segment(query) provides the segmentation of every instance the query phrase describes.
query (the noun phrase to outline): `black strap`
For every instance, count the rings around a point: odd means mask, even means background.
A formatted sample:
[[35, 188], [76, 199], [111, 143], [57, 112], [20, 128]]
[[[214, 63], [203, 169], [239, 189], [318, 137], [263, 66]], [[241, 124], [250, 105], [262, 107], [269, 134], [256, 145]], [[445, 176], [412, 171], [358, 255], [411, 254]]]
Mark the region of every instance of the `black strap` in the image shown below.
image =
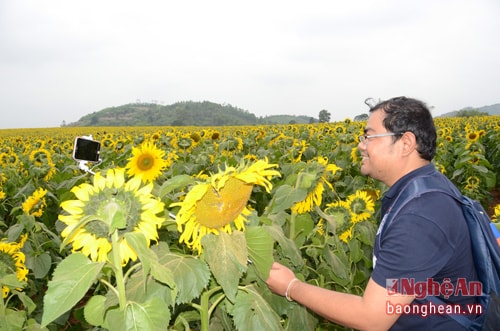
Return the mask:
[[[388, 211], [384, 216], [380, 228], [380, 237], [383, 231], [392, 223], [397, 215], [405, 205], [415, 198], [419, 197], [423, 194], [431, 192], [439, 192], [444, 193], [452, 197], [459, 202], [462, 203], [462, 195], [455, 186], [450, 185], [446, 182], [444, 182], [434, 176], [422, 176], [410, 181], [409, 183], [404, 186]], [[473, 321], [465, 316], [456, 314], [449, 314], [450, 317], [467, 329], [471, 327]], [[427, 299], [432, 302], [438, 305], [442, 305], [446, 303], [436, 296], [428, 296]]]

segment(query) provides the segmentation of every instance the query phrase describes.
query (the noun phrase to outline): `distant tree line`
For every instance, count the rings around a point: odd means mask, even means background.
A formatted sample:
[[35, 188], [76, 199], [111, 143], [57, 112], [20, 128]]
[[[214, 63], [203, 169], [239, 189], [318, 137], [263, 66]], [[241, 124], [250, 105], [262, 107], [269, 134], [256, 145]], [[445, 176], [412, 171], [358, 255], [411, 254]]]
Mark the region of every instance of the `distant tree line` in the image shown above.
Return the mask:
[[200, 102], [185, 101], [166, 106], [157, 104], [133, 103], [116, 107], [107, 108], [84, 116], [76, 122], [64, 125], [69, 126], [220, 126], [243, 125], [276, 124], [282, 124], [297, 123], [301, 124], [318, 122], [312, 117], [303, 116], [281, 115], [268, 116], [259, 118], [245, 110], [226, 104], [222, 105], [206, 101]]
[[[257, 117], [247, 111], [228, 104], [218, 104], [207, 101], [200, 102], [186, 101], [180, 102], [170, 105], [163, 105], [156, 103], [144, 103], [139, 101], [116, 107], [106, 108], [100, 111], [92, 113], [82, 117], [77, 122], [71, 123], [62, 122], [61, 126], [220, 126], [239, 125], [296, 124], [326, 123], [331, 121], [331, 113], [325, 109], [319, 110], [318, 119], [310, 116], [280, 115], [271, 115], [263, 117]], [[439, 117], [461, 117], [484, 116], [500, 114], [500, 104], [495, 104], [477, 109], [467, 108], [442, 115]], [[367, 113], [354, 116], [354, 121], [365, 121], [369, 118]]]
[[455, 116], [458, 117], [466, 117], [485, 116], [489, 116], [489, 113], [480, 111], [475, 109], [462, 109], [457, 112]]

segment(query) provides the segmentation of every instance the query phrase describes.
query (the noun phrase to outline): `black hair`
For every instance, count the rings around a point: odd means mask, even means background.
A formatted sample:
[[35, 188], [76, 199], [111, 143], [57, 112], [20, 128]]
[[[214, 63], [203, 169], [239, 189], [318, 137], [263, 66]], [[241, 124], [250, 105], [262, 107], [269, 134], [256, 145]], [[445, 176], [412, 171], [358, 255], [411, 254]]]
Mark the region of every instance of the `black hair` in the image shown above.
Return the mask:
[[[396, 97], [388, 100], [379, 102], [373, 106], [371, 106], [369, 111], [371, 112], [382, 109], [386, 114], [382, 124], [389, 132], [400, 133], [411, 132], [416, 136], [417, 150], [422, 158], [429, 161], [433, 160], [436, 150], [436, 141], [437, 137], [434, 122], [430, 111], [424, 102], [415, 99], [404, 97]], [[393, 138], [396, 140], [401, 138], [401, 135], [397, 135]], [[368, 99], [364, 102], [370, 106]]]

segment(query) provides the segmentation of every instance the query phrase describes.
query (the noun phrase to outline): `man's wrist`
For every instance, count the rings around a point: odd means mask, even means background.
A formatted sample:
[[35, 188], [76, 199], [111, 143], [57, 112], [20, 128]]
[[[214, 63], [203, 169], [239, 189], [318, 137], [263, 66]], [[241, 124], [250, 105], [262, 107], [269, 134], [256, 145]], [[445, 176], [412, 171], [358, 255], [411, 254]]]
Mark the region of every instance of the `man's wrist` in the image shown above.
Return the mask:
[[291, 298], [291, 293], [292, 285], [296, 282], [300, 280], [296, 278], [293, 278], [289, 283], [286, 289], [285, 294], [285, 298], [289, 301], [293, 301], [292, 296]]

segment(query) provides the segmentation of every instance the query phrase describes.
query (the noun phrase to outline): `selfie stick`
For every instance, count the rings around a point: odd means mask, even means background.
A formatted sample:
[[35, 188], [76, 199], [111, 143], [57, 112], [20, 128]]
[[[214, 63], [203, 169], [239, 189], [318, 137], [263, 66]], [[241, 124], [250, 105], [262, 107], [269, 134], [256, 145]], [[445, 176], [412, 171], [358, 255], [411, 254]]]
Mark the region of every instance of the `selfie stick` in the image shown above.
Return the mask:
[[[91, 174], [94, 175], [95, 175], [95, 171], [94, 173], [87, 165], [89, 161], [83, 160], [79, 160], [78, 162], [78, 166], [81, 170]], [[82, 136], [82, 138], [90, 139], [91, 140], [93, 139], [92, 134], [87, 135], [89, 136]]]
[[84, 171], [93, 175], [95, 175], [95, 172], [94, 172], [89, 168], [87, 164], [89, 162], [85, 161], [79, 161], [78, 164], [79, 169], [83, 170]]

